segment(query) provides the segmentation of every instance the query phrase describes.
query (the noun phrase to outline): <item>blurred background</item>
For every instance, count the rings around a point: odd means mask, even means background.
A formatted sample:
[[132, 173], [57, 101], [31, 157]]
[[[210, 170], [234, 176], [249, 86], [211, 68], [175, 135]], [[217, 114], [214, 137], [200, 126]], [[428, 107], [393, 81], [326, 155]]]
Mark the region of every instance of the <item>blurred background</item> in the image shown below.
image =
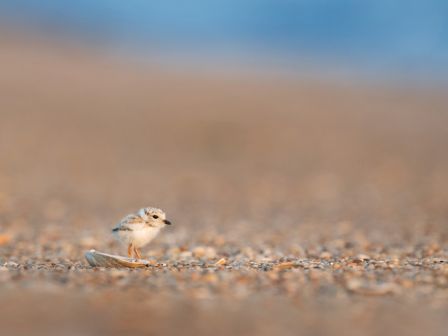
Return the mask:
[[[250, 248], [272, 259], [284, 257], [313, 258], [337, 245], [336, 239], [348, 240], [351, 254], [381, 245], [409, 256], [430, 241], [446, 251], [448, 232], [448, 131], [447, 67], [448, 63], [448, 2], [440, 0], [413, 1], [396, 0], [276, 1], [172, 1], [114, 0], [66, 1], [0, 0], [0, 265], [10, 262], [31, 267], [28, 272], [0, 273], [0, 296], [5, 320], [18, 335], [30, 332], [20, 319], [38, 321], [44, 335], [66, 323], [71, 334], [121, 333], [125, 331], [148, 331], [146, 311], [156, 331], [203, 333], [266, 334], [327, 334], [339, 329], [355, 335], [368, 330], [373, 334], [443, 332], [447, 287], [436, 303], [431, 289], [410, 301], [417, 304], [408, 308], [396, 299], [361, 300], [339, 295], [339, 291], [319, 291], [312, 281], [294, 291], [292, 297], [247, 284], [245, 294], [226, 302], [223, 293], [200, 287], [202, 295], [190, 295], [188, 289], [196, 288], [191, 279], [181, 286], [168, 271], [155, 280], [134, 280], [119, 294], [112, 285], [123, 275], [100, 275], [85, 267], [83, 253], [87, 248], [124, 253], [110, 236], [110, 229], [122, 216], [143, 206], [156, 206], [165, 210], [176, 225], [162, 234], [145, 252], [169, 263], [174, 247], [186, 252], [201, 244], [215, 247], [218, 256]], [[149, 289], [172, 293], [159, 305], [160, 296]], [[47, 310], [28, 309], [47, 299]], [[419, 298], [438, 311], [421, 309]], [[56, 268], [45, 274], [32, 265]], [[271, 321], [270, 328], [260, 328], [259, 320]], [[72, 268], [73, 276], [60, 275]], [[135, 298], [146, 298], [134, 307]]]
[[3, 1], [0, 5], [2, 22], [6, 25], [19, 26], [38, 33], [95, 46], [105, 52], [135, 57], [146, 61], [150, 56], [162, 62], [168, 60], [178, 63], [201, 65], [205, 62], [217, 71], [228, 63], [264, 68], [268, 65], [279, 71], [331, 73], [360, 73], [374, 78], [378, 76], [388, 78], [413, 76], [415, 80], [420, 76], [426, 79], [445, 79], [448, 59], [447, 24], [448, 6], [444, 0], [417, 1], [412, 3], [402, 0], [392, 2], [384, 0], [359, 2], [351, 0], [325, 1], [280, 1], [266, 0], [241, 2], [233, 0], [216, 2], [193, 0], [180, 3], [176, 1], [133, 1], [102, 0], [73, 2], [20, 0], [12, 2]]

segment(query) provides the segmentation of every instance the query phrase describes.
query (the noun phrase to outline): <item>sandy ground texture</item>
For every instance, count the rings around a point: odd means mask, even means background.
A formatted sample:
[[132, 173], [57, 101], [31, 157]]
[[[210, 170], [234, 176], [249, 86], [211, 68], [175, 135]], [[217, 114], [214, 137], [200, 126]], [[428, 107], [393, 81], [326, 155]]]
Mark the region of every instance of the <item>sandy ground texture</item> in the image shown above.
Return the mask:
[[[127, 334], [238, 335], [445, 335], [448, 312], [448, 101], [443, 90], [363, 85], [349, 81], [297, 80], [264, 75], [211, 74], [189, 71], [167, 71], [104, 57], [93, 51], [86, 52], [72, 47], [6, 37], [0, 38], [0, 326], [2, 335], [121, 335]], [[138, 270], [90, 268], [83, 257], [88, 249], [125, 254], [125, 248], [115, 243], [109, 231], [121, 217], [143, 206], [160, 206], [174, 223], [142, 252], [151, 262], [147, 268]]]

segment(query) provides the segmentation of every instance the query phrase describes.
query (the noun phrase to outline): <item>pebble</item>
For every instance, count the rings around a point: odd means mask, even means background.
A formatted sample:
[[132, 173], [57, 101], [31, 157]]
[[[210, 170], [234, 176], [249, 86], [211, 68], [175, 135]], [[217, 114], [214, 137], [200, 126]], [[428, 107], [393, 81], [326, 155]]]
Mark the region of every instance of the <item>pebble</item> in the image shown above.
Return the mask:
[[222, 258], [220, 259], [214, 264], [219, 266], [226, 265], [227, 265], [227, 260], [226, 258]]
[[333, 257], [331, 253], [327, 251], [325, 251], [320, 254], [320, 258], [325, 259], [331, 259]]
[[364, 254], [358, 254], [357, 256], [356, 254], [355, 260], [357, 260], [366, 261], [371, 259], [368, 255]]
[[13, 237], [9, 234], [0, 234], [0, 246], [3, 245], [5, 245], [11, 242], [12, 238]]
[[192, 254], [195, 258], [199, 258], [212, 259], [216, 258], [216, 256], [217, 254], [215, 249], [211, 247], [198, 246], [193, 249]]
[[292, 262], [282, 262], [284, 263], [277, 264], [274, 268], [279, 270], [283, 270], [290, 269], [296, 267], [296, 265]]
[[401, 292], [401, 288], [397, 284], [393, 283], [373, 283], [356, 278], [354, 278], [349, 280], [346, 284], [346, 288], [351, 291], [357, 294], [369, 296], [377, 296], [390, 295], [397, 294]]

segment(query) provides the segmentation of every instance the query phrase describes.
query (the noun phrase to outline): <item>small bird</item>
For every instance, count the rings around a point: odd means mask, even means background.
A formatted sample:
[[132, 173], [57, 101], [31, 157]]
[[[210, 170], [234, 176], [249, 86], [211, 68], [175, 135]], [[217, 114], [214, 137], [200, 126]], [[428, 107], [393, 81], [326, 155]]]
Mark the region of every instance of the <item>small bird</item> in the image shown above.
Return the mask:
[[136, 258], [141, 259], [140, 248], [147, 244], [155, 238], [163, 227], [173, 224], [166, 218], [165, 213], [160, 209], [149, 207], [141, 209], [135, 214], [128, 215], [122, 219], [112, 231], [115, 238], [128, 246], [128, 256], [131, 257], [133, 252]]

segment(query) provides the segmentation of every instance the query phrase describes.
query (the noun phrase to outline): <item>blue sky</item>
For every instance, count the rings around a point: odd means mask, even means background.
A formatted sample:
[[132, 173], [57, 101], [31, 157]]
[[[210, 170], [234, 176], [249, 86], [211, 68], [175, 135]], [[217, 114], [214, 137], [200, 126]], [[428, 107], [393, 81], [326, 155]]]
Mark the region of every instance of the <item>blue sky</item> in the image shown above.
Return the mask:
[[315, 57], [323, 61], [353, 64], [376, 69], [425, 72], [438, 71], [448, 65], [448, 1], [434, 0], [407, 1], [403, 0], [307, 0], [211, 1], [189, 0], [182, 1], [162, 0], [81, 0], [73, 1], [39, 0], [20, 0], [8, 1], [0, 0], [0, 20], [25, 23], [30, 27], [44, 32], [80, 40], [101, 42], [113, 47], [139, 52], [156, 48], [174, 50], [178, 53], [199, 51], [211, 55], [217, 50], [237, 55], [240, 51], [258, 53], [262, 50], [277, 55], [287, 54], [291, 58]]

